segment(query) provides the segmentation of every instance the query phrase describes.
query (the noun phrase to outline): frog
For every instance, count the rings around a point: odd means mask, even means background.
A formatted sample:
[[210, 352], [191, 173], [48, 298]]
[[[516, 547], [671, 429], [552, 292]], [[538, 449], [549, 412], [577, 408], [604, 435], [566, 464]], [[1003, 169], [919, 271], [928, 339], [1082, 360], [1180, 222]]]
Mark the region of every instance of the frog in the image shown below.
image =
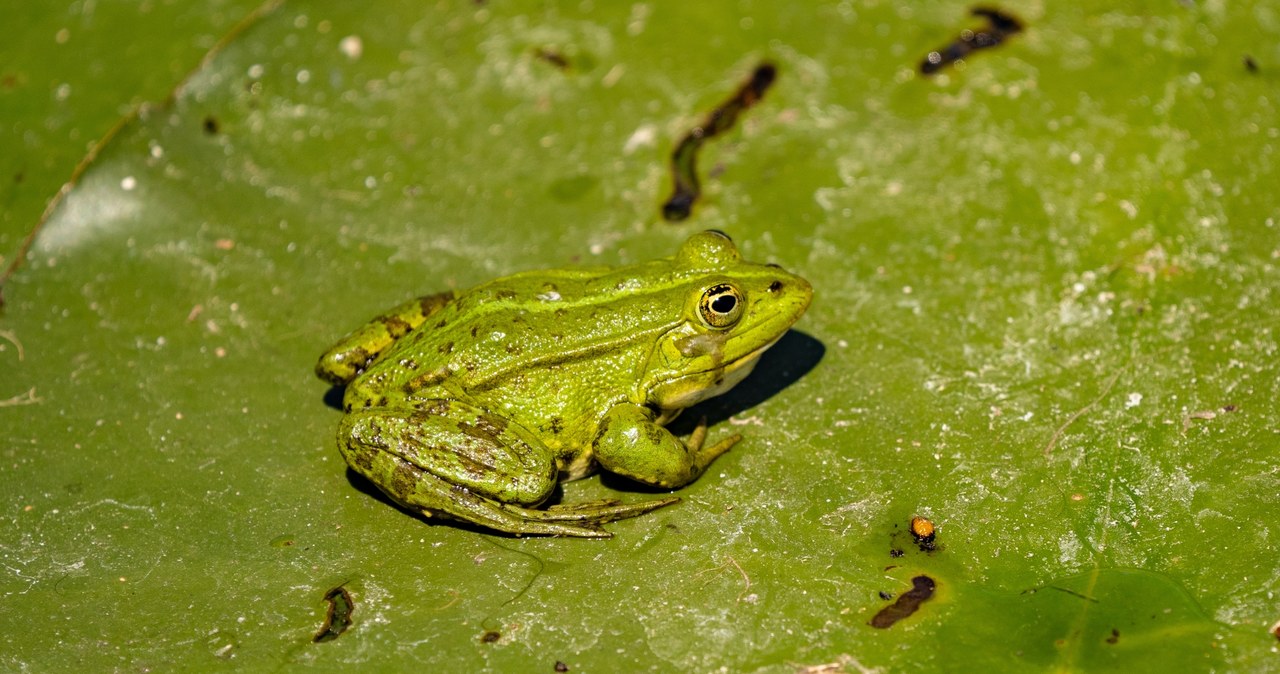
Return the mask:
[[747, 262], [727, 235], [711, 229], [688, 237], [673, 256], [615, 267], [568, 267], [516, 273], [468, 289], [419, 296], [378, 316], [340, 340], [322, 355], [314, 370], [319, 378], [343, 390], [337, 442], [346, 464], [405, 510], [426, 518], [445, 518], [513, 536], [611, 537], [603, 524], [641, 515], [680, 501], [674, 494], [628, 504], [616, 499], [548, 504], [564, 483], [605, 470], [659, 490], [675, 490], [696, 480], [714, 460], [742, 440], [736, 432], [708, 445], [705, 416], [684, 440], [666, 428], [683, 410], [735, 387], [807, 309], [814, 293], [808, 281], [776, 265]]

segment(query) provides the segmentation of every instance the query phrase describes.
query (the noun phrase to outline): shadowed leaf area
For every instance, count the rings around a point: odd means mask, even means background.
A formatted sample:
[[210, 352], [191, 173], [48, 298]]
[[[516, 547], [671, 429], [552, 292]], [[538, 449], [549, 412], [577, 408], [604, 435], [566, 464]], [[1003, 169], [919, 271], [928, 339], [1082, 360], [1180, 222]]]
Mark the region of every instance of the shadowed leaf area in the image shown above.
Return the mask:
[[[1268, 2], [1010, 5], [974, 15], [966, 3], [512, 3], [476, 2], [257, 3], [222, 0], [209, 3], [9, 2], [11, 34], [0, 50], [0, 263], [10, 268], [0, 322], [0, 627], [0, 670], [33, 671], [312, 667], [460, 671], [1276, 671], [1280, 428], [1278, 346], [1280, 16]], [[744, 435], [670, 506], [608, 525], [612, 540], [512, 538], [413, 516], [349, 475], [335, 445], [339, 392], [313, 375], [318, 356], [350, 330], [403, 301], [524, 270], [632, 263], [672, 254], [693, 231], [726, 231], [749, 261], [775, 262], [811, 281], [816, 296], [807, 313], [735, 390], [687, 412], [672, 428], [688, 434], [705, 415], [711, 441]], [[627, 480], [593, 477], [562, 485], [559, 503], [661, 498]], [[678, 179], [698, 187], [683, 221], [662, 218]], [[717, 109], [740, 98], [729, 124], [673, 153]], [[765, 95], [738, 96], [763, 63], [772, 67]], [[928, 520], [935, 538], [923, 546], [908, 531], [914, 516]], [[883, 629], [874, 617], [913, 591]], [[76, 176], [26, 249], [50, 200]]]

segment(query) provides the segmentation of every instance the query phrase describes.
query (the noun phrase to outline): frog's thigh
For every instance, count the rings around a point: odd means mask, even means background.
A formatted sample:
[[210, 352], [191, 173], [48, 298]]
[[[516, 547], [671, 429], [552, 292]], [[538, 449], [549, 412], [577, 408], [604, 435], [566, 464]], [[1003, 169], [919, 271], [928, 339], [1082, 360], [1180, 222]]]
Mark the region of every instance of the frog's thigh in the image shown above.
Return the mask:
[[704, 451], [700, 446], [689, 446], [653, 420], [651, 413], [644, 408], [631, 404], [619, 404], [609, 410], [593, 443], [593, 456], [604, 469], [648, 484], [665, 487], [680, 487], [696, 479], [717, 455], [729, 447], [722, 444]]
[[339, 428], [339, 446], [349, 465], [402, 503], [431, 509], [450, 510], [438, 500], [454, 501], [450, 494], [460, 487], [468, 492], [505, 504], [538, 505], [552, 493], [559, 474], [551, 451], [523, 427], [460, 401], [432, 400], [423, 402], [411, 410], [374, 408], [352, 412], [345, 417]]
[[419, 327], [432, 315], [438, 312], [454, 298], [452, 291], [424, 296], [406, 302], [375, 318], [341, 339], [322, 355], [315, 368], [318, 377], [335, 385], [343, 385], [349, 383], [377, 356], [410, 331]]

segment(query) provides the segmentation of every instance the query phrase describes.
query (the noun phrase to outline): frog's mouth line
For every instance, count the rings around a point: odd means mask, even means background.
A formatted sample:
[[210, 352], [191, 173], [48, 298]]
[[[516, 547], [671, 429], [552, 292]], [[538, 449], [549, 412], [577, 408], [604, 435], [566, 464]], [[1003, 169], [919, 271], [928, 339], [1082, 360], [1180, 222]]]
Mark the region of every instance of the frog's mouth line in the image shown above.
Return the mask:
[[720, 374], [717, 384], [707, 389], [716, 391], [708, 395], [703, 395], [704, 399], [719, 395], [736, 385], [750, 373], [762, 355], [766, 351], [780, 340], [781, 335], [773, 340], [742, 356], [732, 361], [721, 361], [715, 366], [681, 375], [662, 382], [663, 385], [670, 385], [700, 377], [704, 377], [711, 373], [716, 372]]

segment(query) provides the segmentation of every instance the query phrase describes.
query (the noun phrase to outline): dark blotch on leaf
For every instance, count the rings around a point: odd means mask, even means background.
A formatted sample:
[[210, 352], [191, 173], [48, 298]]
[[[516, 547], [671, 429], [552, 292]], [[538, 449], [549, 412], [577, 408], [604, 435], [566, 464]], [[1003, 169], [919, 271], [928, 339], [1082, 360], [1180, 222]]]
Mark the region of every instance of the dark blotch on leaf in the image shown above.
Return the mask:
[[479, 639], [483, 643], [495, 643], [501, 639], [501, 633], [493, 630], [486, 630]]
[[570, 65], [569, 61], [563, 54], [556, 50], [551, 48], [540, 48], [534, 50], [534, 55], [539, 59], [561, 70], [567, 70]]
[[1120, 635], [1118, 629], [1112, 628], [1110, 636], [1106, 640], [1105, 638], [1106, 643], [1113, 645], [1117, 643]]
[[701, 190], [696, 171], [696, 154], [705, 141], [732, 127], [740, 113], [760, 101], [777, 76], [776, 66], [769, 63], [762, 63], [756, 68], [748, 81], [743, 84], [733, 96], [711, 112], [703, 122], [689, 131], [678, 144], [671, 157], [673, 178], [673, 193], [662, 207], [663, 217], [670, 222], [682, 221], [690, 215], [693, 204], [700, 195]]
[[881, 629], [885, 629], [916, 612], [922, 603], [932, 597], [936, 588], [935, 580], [927, 576], [921, 575], [912, 578], [913, 588], [898, 597], [897, 601], [878, 612], [872, 619], [869, 624], [874, 627]]
[[219, 133], [220, 128], [220, 124], [217, 118], [211, 115], [204, 118], [202, 126], [205, 133], [209, 135], [215, 135]]
[[348, 591], [341, 585], [328, 591], [324, 597], [328, 605], [325, 621], [320, 630], [312, 639], [313, 643], [320, 643], [334, 640], [346, 631], [352, 624], [352, 615], [354, 611], [354, 603]]
[[570, 669], [567, 664], [561, 661], [556, 661], [554, 665], [554, 671], [560, 673], [569, 672]]
[[927, 75], [931, 74], [979, 49], [991, 48], [1003, 43], [1008, 37], [1020, 32], [1024, 29], [1022, 22], [1015, 17], [999, 9], [986, 7], [974, 7], [969, 12], [974, 16], [987, 19], [987, 26], [974, 30], [963, 30], [955, 41], [935, 51], [931, 51], [919, 65], [920, 73]]

